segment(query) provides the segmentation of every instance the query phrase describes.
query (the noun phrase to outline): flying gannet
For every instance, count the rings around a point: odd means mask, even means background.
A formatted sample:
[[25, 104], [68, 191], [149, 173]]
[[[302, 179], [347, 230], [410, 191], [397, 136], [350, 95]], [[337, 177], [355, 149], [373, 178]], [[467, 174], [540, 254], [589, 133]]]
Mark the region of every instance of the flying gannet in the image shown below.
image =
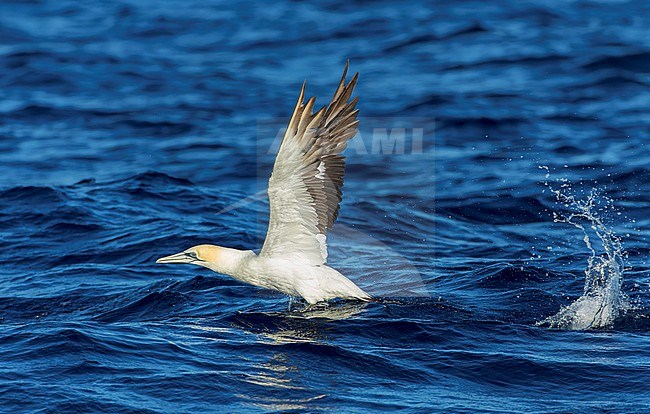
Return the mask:
[[337, 298], [367, 300], [371, 297], [346, 277], [326, 264], [327, 254], [326, 234], [338, 216], [345, 169], [345, 157], [341, 155], [350, 139], [356, 135], [358, 125], [356, 105], [358, 98], [350, 99], [358, 78], [358, 72], [346, 85], [347, 63], [341, 80], [329, 105], [313, 113], [315, 97], [311, 97], [304, 104], [305, 84], [303, 83], [299, 97], [277, 155], [269, 182], [268, 190], [270, 213], [267, 235], [260, 253], [210, 245], [194, 246], [180, 253], [158, 259], [156, 263], [188, 263], [205, 267], [245, 283], [282, 292], [292, 297], [302, 297], [310, 304]]

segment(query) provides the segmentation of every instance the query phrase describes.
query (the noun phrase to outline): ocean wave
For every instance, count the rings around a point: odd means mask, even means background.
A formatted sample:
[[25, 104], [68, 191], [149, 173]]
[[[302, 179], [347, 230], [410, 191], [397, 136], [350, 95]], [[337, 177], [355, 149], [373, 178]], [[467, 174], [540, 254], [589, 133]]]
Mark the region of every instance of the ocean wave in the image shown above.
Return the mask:
[[630, 53], [614, 56], [606, 56], [597, 59], [584, 65], [584, 68], [590, 70], [595, 70], [612, 69], [640, 73], [646, 73], [649, 71], [650, 63], [650, 52], [637, 52], [635, 53]]
[[[639, 39], [647, 39], [648, 13], [643, 3], [440, 3], [430, 9], [417, 2], [278, 2], [264, 6], [192, 1], [176, 8], [164, 3], [61, 2], [0, 1], [0, 293], [0, 406], [7, 412], [312, 412], [361, 411], [522, 412], [647, 412], [647, 333], [649, 328], [647, 218], [650, 173], [647, 163], [648, 48]], [[375, 296], [371, 303], [338, 302], [311, 308], [297, 300], [289, 311], [287, 297], [242, 283], [200, 267], [159, 265], [155, 259], [204, 243], [260, 251], [269, 217], [265, 190], [275, 157], [268, 150], [289, 117], [303, 79], [319, 105], [329, 98], [347, 58], [352, 71], [359, 70], [360, 137], [346, 151], [347, 174], [340, 217], [328, 235], [329, 263]], [[539, 165], [548, 165], [560, 188], [602, 189], [598, 200], [612, 199], [617, 208], [608, 210], [607, 228], [620, 234], [626, 259], [619, 291], [627, 296], [626, 310], [584, 331], [571, 324], [535, 325], [580, 301], [595, 264], [578, 228], [553, 221], [553, 214], [571, 210], [555, 203]], [[392, 126], [404, 127], [408, 138], [422, 128], [422, 146], [391, 147]]]

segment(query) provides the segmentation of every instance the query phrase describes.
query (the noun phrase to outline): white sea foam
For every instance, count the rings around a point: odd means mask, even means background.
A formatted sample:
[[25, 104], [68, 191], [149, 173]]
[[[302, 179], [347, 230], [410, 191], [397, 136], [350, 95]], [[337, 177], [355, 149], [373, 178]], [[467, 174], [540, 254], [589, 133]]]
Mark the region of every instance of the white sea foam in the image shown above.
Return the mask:
[[[593, 189], [584, 199], [578, 199], [572, 192], [570, 184], [565, 180], [561, 180], [560, 188], [556, 189], [547, 181], [546, 185], [556, 198], [570, 213], [564, 214], [554, 213], [554, 221], [571, 224], [582, 231], [584, 241], [591, 254], [587, 263], [585, 283], [582, 296], [569, 305], [561, 309], [558, 313], [539, 322], [538, 325], [564, 329], [582, 329], [603, 328], [611, 326], [629, 307], [627, 296], [621, 290], [625, 257], [620, 238], [603, 223], [602, 210], [613, 210], [612, 199], [599, 195]], [[602, 252], [597, 253], [590, 237], [589, 233], [597, 235], [602, 245]], [[539, 167], [547, 170], [547, 180], [549, 175], [547, 167]]]

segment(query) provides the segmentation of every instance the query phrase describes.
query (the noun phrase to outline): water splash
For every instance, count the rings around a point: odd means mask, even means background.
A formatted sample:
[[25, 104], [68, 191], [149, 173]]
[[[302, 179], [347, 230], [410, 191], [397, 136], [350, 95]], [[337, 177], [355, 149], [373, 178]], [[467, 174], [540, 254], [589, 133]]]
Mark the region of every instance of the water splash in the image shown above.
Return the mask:
[[[566, 179], [560, 179], [560, 189], [554, 188], [548, 181], [550, 174], [548, 167], [541, 166], [546, 172], [546, 186], [555, 195], [557, 202], [570, 211], [566, 214], [554, 213], [554, 221], [571, 224], [582, 231], [584, 241], [591, 254], [588, 260], [583, 294], [571, 304], [563, 308], [556, 314], [537, 323], [537, 325], [565, 329], [581, 329], [604, 328], [611, 326], [617, 318], [626, 312], [629, 306], [628, 298], [621, 290], [624, 266], [625, 253], [622, 247], [621, 239], [603, 223], [603, 213], [615, 209], [611, 199], [601, 195], [593, 188], [582, 200], [573, 194], [571, 186]], [[601, 241], [603, 252], [597, 253], [589, 234], [591, 230]]]

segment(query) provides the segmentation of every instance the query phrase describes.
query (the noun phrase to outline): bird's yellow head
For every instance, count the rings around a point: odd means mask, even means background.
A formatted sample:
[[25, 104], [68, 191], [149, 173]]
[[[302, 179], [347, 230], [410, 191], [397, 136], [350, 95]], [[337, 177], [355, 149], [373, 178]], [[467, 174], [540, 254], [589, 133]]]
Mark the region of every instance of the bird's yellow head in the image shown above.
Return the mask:
[[175, 263], [186, 263], [204, 266], [211, 263], [218, 263], [225, 249], [221, 247], [212, 245], [198, 245], [176, 254], [160, 258], [155, 262], [164, 264]]

